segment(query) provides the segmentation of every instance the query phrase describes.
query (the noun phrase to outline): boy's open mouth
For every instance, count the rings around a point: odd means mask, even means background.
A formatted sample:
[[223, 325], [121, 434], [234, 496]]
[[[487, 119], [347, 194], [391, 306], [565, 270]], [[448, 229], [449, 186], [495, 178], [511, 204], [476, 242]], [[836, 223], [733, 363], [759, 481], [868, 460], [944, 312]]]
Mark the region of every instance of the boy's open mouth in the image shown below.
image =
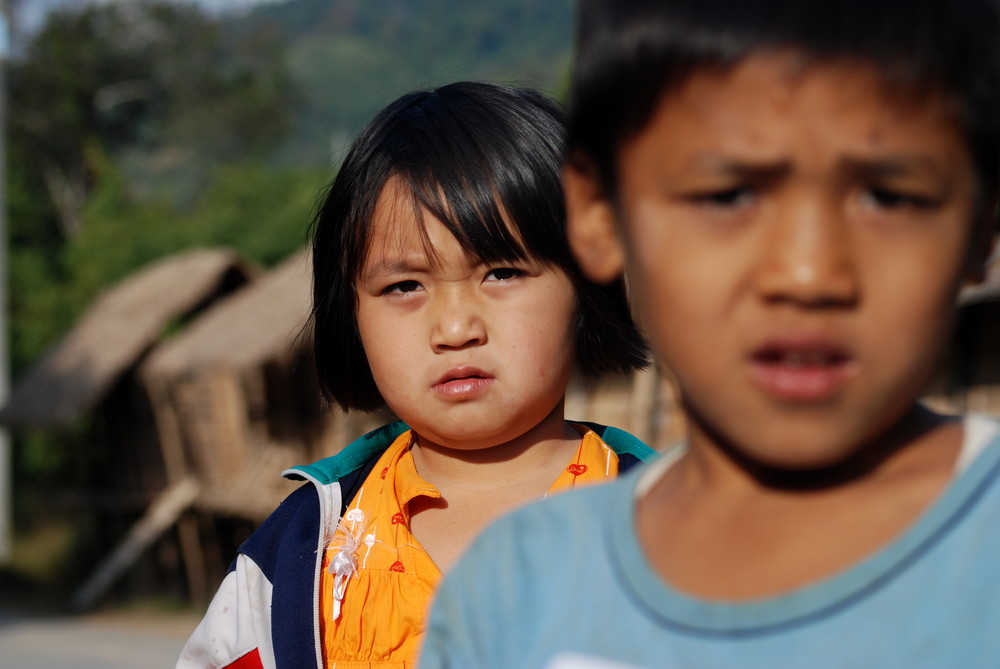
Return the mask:
[[798, 344], [776, 344], [765, 345], [753, 353], [750, 359], [750, 376], [766, 393], [784, 400], [796, 402], [813, 402], [831, 399], [856, 374], [857, 362], [849, 353], [834, 345], [826, 343]]
[[791, 368], [814, 367], [832, 367], [848, 363], [849, 357], [843, 351], [828, 348], [812, 349], [790, 349], [773, 346], [764, 348], [754, 355], [754, 359], [763, 364], [787, 366]]

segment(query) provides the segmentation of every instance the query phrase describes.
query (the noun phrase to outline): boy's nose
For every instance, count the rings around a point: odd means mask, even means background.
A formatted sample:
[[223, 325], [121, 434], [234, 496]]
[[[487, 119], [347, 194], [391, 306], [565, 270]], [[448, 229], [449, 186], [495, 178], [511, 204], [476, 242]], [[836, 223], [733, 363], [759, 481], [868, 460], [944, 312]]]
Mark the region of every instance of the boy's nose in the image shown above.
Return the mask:
[[770, 302], [786, 302], [806, 306], [846, 306], [855, 303], [859, 295], [852, 237], [847, 221], [840, 215], [835, 206], [813, 201], [807, 201], [784, 207], [769, 224], [762, 239], [761, 260], [757, 269], [756, 284], [761, 297]]
[[454, 294], [440, 297], [437, 301], [431, 335], [431, 344], [435, 351], [457, 350], [485, 343], [487, 334], [485, 324], [474, 299], [463, 292], [458, 292]]

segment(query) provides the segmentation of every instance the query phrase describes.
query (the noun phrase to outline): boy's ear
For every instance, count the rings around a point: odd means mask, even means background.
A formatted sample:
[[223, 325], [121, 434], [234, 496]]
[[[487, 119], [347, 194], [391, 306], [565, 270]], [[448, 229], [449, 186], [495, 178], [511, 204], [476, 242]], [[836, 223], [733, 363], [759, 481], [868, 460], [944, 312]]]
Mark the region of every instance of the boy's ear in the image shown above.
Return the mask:
[[617, 233], [614, 206], [606, 195], [593, 167], [587, 162], [571, 159], [564, 164], [563, 176], [567, 213], [567, 233], [570, 246], [584, 274], [594, 282], [607, 283], [617, 278], [623, 273], [625, 256], [621, 241]]

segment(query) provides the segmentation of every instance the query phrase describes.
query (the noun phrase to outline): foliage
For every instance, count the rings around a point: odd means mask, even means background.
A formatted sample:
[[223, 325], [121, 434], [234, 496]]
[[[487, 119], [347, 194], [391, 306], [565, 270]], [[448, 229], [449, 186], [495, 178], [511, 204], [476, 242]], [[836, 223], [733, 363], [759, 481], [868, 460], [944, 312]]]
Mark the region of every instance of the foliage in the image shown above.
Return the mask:
[[[84, 211], [81, 231], [61, 247], [53, 273], [37, 248], [20, 246], [11, 249], [12, 348], [15, 375], [53, 343], [108, 284], [126, 277], [135, 269], [166, 254], [197, 246], [227, 246], [259, 264], [272, 265], [303, 246], [319, 190], [327, 176], [322, 170], [279, 170], [248, 162], [219, 167], [211, 175], [198, 199], [183, 216], [164, 201], [137, 198], [129, 193], [127, 181], [106, 157], [90, 159], [100, 167], [96, 186]], [[46, 508], [51, 490], [106, 487], [100, 476], [107, 470], [105, 424], [98, 418], [86, 416], [72, 426], [53, 432], [18, 434], [13, 467], [18, 482], [30, 482], [17, 497], [16, 509], [19, 526], [34, 525]]]
[[[292, 172], [270, 176], [264, 167], [267, 156], [287, 133], [295, 100], [279, 46], [272, 33], [262, 28], [245, 31], [238, 40], [193, 6], [152, 0], [125, 3], [72, 5], [54, 13], [10, 67], [9, 214], [12, 361], [15, 374], [64, 331], [100, 288], [158, 257], [197, 244], [231, 244], [268, 263], [291, 248], [274, 226], [291, 229], [290, 217], [304, 214]], [[219, 202], [229, 196], [240, 202]]]
[[82, 230], [61, 247], [53, 272], [34, 247], [18, 246], [11, 249], [14, 362], [20, 367], [34, 359], [65, 330], [104, 287], [127, 276], [137, 268], [167, 254], [198, 246], [226, 246], [261, 264], [272, 265], [303, 245], [324, 174], [321, 170], [299, 169], [280, 170], [249, 162], [216, 167], [195, 203], [182, 213], [165, 201], [131, 195], [125, 178], [109, 160], [90, 159], [101, 164], [100, 176], [83, 212]]
[[37, 201], [49, 200], [50, 211], [44, 222], [49, 229], [55, 223], [64, 237], [78, 233], [81, 223], [80, 214], [95, 183], [95, 166], [88, 161], [95, 147], [109, 156], [129, 155], [134, 184], [142, 177], [170, 180], [177, 173], [201, 172], [214, 162], [260, 156], [275, 145], [288, 129], [291, 89], [277, 45], [256, 32], [238, 43], [228, 43], [219, 26], [192, 6], [152, 1], [92, 5], [56, 11], [10, 70], [10, 116], [12, 164], [27, 172], [21, 182]]
[[281, 33], [288, 52], [288, 64], [301, 97], [290, 143], [284, 154], [287, 159], [324, 164], [381, 107], [405, 91], [461, 79], [484, 79], [540, 88], [554, 94], [560, 91], [569, 62], [573, 0], [494, 0], [489, 3], [463, 3], [450, 0], [289, 0], [283, 3], [262, 5], [233, 29], [265, 25]]

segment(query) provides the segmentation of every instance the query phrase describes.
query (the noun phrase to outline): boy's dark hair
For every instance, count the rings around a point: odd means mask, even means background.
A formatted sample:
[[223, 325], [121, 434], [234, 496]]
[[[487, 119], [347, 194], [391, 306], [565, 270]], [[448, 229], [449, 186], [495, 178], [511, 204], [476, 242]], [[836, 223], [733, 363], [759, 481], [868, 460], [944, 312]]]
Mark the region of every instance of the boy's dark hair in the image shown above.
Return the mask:
[[622, 282], [598, 287], [584, 279], [571, 256], [565, 230], [565, 209], [560, 174], [565, 132], [563, 114], [553, 102], [535, 91], [489, 83], [459, 82], [433, 90], [407, 93], [380, 112], [353, 143], [313, 223], [313, 337], [318, 377], [325, 396], [345, 409], [371, 410], [384, 405], [363, 350], [356, 319], [356, 282], [368, 250], [374, 207], [388, 180], [395, 177], [411, 192], [416, 215], [425, 210], [445, 224], [471, 258], [487, 263], [508, 262], [533, 257], [565, 270], [576, 292], [576, 357], [580, 372], [589, 377], [625, 372], [648, 365], [648, 351], [630, 316]]
[[941, 95], [953, 106], [957, 121], [968, 142], [983, 190], [991, 193], [996, 189], [1000, 140], [1000, 64], [997, 57], [1000, 23], [995, 0], [726, 0], [578, 0], [577, 37], [568, 140], [571, 159], [585, 159], [610, 196], [616, 195], [616, 150], [645, 127], [664, 94], [681, 86], [692, 73], [712, 69], [725, 71], [752, 53], [788, 51], [804, 58], [804, 63], [833, 61], [866, 63], [882, 76], [889, 92], [907, 96]]

